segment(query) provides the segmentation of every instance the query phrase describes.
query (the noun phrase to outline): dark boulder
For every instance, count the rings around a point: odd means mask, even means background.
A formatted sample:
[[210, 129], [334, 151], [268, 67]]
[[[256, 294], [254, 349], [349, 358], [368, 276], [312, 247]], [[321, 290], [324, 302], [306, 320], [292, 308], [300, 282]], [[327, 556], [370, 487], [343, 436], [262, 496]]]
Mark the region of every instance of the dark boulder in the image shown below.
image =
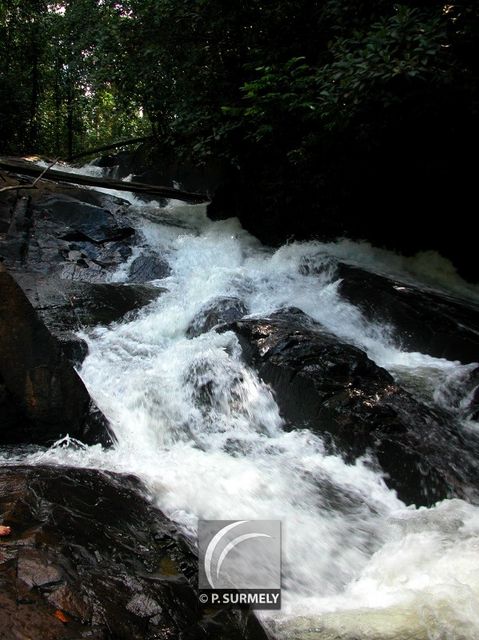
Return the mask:
[[465, 436], [451, 418], [435, 412], [421, 404], [399, 386], [388, 372], [375, 364], [360, 349], [342, 342], [295, 308], [261, 319], [246, 319], [225, 326], [222, 330], [231, 329], [238, 335], [246, 360], [256, 367], [262, 379], [273, 387], [282, 416], [295, 428], [307, 428], [322, 434], [350, 460], [371, 450], [386, 474], [386, 481], [407, 504], [428, 505], [449, 496], [458, 496], [479, 501], [479, 466], [477, 462], [478, 442], [464, 442]]
[[[91, 280], [92, 278], [88, 275], [87, 269], [100, 271], [104, 274], [106, 270], [114, 268], [127, 260], [131, 254], [131, 248], [127, 242], [115, 240], [100, 243], [96, 243], [86, 240], [74, 240], [68, 243], [66, 247], [62, 248], [60, 253], [66, 264], [62, 274], [65, 278]], [[72, 271], [76, 268], [76, 274]], [[79, 276], [83, 273], [83, 278]]]
[[129, 313], [139, 309], [156, 299], [165, 289], [144, 284], [94, 283], [64, 280], [37, 274], [12, 272], [15, 278], [50, 330], [56, 334], [63, 331], [72, 331], [97, 325], [106, 325], [119, 320]]
[[82, 362], [88, 351], [86, 343], [74, 334], [77, 331], [98, 325], [106, 325], [130, 316], [134, 312], [147, 305], [159, 296], [165, 290], [151, 285], [110, 283], [93, 283], [67, 280], [36, 273], [12, 272], [14, 277], [49, 330], [60, 342], [64, 351], [71, 362], [77, 365]]
[[67, 359], [75, 368], [79, 368], [89, 353], [88, 343], [73, 332], [65, 331], [62, 330], [57, 333], [53, 333], [59, 343], [64, 354]]
[[74, 239], [73, 237], [80, 239], [87, 239], [96, 243], [114, 240], [123, 239], [132, 235], [133, 231], [129, 226], [120, 225], [114, 215], [106, 209], [94, 205], [79, 201], [69, 196], [63, 194], [44, 197], [41, 201], [37, 203], [35, 208], [42, 222], [43, 226], [51, 229], [51, 235], [58, 237], [62, 236], [66, 239]]
[[116, 153], [101, 156], [92, 161], [92, 165], [102, 168], [105, 175], [110, 178], [117, 179], [122, 179], [136, 172], [137, 168], [138, 168], [137, 163], [142, 161], [137, 159], [139, 153], [134, 150], [132, 151], [120, 151]]
[[109, 210], [74, 200], [62, 194], [43, 198], [32, 210], [32, 228], [25, 265], [27, 269], [49, 273], [55, 272], [68, 279], [92, 281], [102, 281], [131, 255], [130, 240], [134, 234], [133, 229], [121, 221]]
[[0, 373], [0, 424], [1, 428], [0, 435], [0, 441], [3, 441], [3, 433], [14, 433], [19, 424], [20, 426], [25, 419], [24, 414], [12, 394], [9, 390]]
[[[0, 237], [0, 259], [11, 271], [47, 327], [59, 340], [70, 361], [78, 365], [88, 352], [86, 343], [73, 334], [77, 330], [99, 324], [105, 325], [121, 319], [127, 314], [144, 306], [157, 297], [162, 289], [140, 284], [121, 284], [108, 282], [115, 271], [130, 258], [135, 235], [125, 218], [125, 202], [117, 198], [88, 189], [46, 182], [27, 196], [18, 196], [11, 191], [0, 194], [0, 222], [4, 222], [5, 231]], [[137, 282], [150, 275], [157, 277], [160, 265], [164, 276], [166, 265], [151, 263], [145, 265], [137, 264]]]
[[121, 151], [115, 154], [110, 154], [101, 156], [95, 159], [90, 163], [91, 165], [102, 169], [102, 176], [112, 179], [121, 179], [128, 176], [131, 172], [127, 167], [129, 152], [121, 152]]
[[226, 297], [213, 300], [204, 306], [193, 319], [186, 332], [187, 337], [192, 338], [207, 332], [216, 326], [222, 323], [229, 323], [239, 319], [247, 314], [247, 310], [244, 304], [240, 299], [232, 297]]
[[131, 243], [134, 239], [134, 231], [124, 218], [125, 209], [118, 202], [116, 198], [98, 194], [92, 191], [72, 189], [65, 185], [64, 192], [42, 189], [29, 195], [10, 200], [0, 193], [0, 201], [6, 205], [0, 212], [8, 231], [0, 239], [0, 258], [10, 268], [48, 274], [55, 274], [68, 279], [91, 281], [103, 281], [131, 256]]
[[[2, 423], [0, 437], [1, 443], [50, 443], [67, 434], [88, 443], [102, 442], [106, 444], [110, 441], [106, 421], [93, 404], [83, 383], [66, 358], [59, 343], [48, 331], [11, 275], [0, 265], [0, 375], [6, 396], [5, 406], [9, 419]], [[18, 419], [12, 422], [12, 404]]]
[[339, 264], [337, 268], [341, 281], [338, 292], [351, 303], [359, 307], [368, 319], [378, 322], [392, 325], [396, 330], [396, 337], [400, 346], [409, 351], [417, 351], [437, 357], [469, 363], [479, 361], [479, 307], [472, 302], [459, 300], [437, 293], [418, 289], [412, 286], [344, 264]]
[[96, 159], [93, 164], [103, 168], [108, 176], [117, 179], [132, 175], [134, 181], [146, 184], [174, 187], [179, 183], [184, 190], [195, 192], [211, 192], [218, 185], [224, 172], [223, 163], [213, 158], [199, 166], [191, 163], [184, 159], [179, 161], [174, 149], [170, 148], [160, 148], [148, 142], [128, 151], [123, 151]]
[[128, 278], [129, 282], [138, 283], [142, 283], [164, 278], [170, 275], [171, 271], [170, 267], [167, 261], [159, 257], [152, 255], [142, 255], [134, 259], [131, 264]]
[[0, 542], [0, 626], [2, 638], [9, 640], [28, 637], [46, 640], [88, 639], [109, 640], [150, 640], [172, 638], [187, 640], [266, 640], [266, 636], [254, 616], [235, 612], [203, 610], [199, 604], [196, 591], [197, 569], [196, 557], [173, 524], [146, 500], [144, 487], [134, 478], [85, 469], [34, 467], [10, 467], [0, 471], [0, 521], [11, 528], [11, 534]]

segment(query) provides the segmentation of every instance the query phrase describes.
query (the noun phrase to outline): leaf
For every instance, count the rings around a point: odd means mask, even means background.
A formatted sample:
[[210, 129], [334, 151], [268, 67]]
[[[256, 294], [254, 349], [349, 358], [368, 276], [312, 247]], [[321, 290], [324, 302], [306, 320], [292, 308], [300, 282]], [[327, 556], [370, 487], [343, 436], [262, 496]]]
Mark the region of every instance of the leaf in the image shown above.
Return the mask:
[[53, 615], [64, 624], [71, 622], [71, 618], [64, 613], [64, 612], [60, 610], [56, 610]]

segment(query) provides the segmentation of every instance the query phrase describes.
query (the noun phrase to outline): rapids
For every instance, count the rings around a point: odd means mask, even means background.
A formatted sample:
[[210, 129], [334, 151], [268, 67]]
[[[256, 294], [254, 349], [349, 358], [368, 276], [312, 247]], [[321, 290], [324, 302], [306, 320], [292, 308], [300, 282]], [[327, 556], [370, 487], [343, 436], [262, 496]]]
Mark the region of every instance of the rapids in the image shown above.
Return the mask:
[[[464, 402], [461, 381], [475, 367], [399, 349], [395, 327], [368, 321], [358, 308], [339, 297], [335, 265], [340, 261], [432, 290], [441, 290], [466, 299], [477, 298], [478, 289], [461, 281], [448, 262], [431, 253], [409, 259], [353, 241], [292, 243], [275, 250], [263, 246], [232, 220], [211, 222], [202, 205], [143, 203], [131, 195], [129, 215], [148, 248], [169, 261], [172, 275], [160, 282], [167, 291], [132, 319], [82, 334], [90, 349], [80, 373], [95, 401], [110, 420], [117, 441], [110, 451], [63, 441], [47, 451], [30, 453], [22, 459], [30, 464], [76, 465], [134, 473], [146, 483], [157, 505], [191, 537], [195, 536], [197, 519], [280, 519], [283, 524], [283, 610], [259, 614], [266, 626], [282, 639], [472, 640], [479, 637], [479, 508], [456, 499], [446, 500], [429, 509], [403, 504], [364, 457], [351, 464], [327, 451], [321, 438], [306, 430], [285, 431], [273, 393], [243, 361], [236, 335], [212, 331], [189, 340], [185, 333], [204, 304], [222, 296], [240, 298], [251, 316], [264, 316], [282, 307], [298, 307], [343, 340], [360, 347], [420, 399], [452, 413]], [[198, 389], [207, 385], [211, 401], [203, 405]], [[126, 279], [128, 263], [113, 276], [118, 283]], [[479, 425], [469, 421], [462, 428], [475, 430]]]

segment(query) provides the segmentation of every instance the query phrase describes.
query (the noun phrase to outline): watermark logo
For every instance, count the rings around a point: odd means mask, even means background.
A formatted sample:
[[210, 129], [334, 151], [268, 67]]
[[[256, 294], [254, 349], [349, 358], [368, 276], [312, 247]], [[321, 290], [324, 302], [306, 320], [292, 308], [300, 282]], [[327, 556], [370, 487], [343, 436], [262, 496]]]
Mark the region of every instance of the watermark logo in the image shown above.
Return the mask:
[[199, 553], [199, 601], [206, 606], [263, 609], [281, 609], [281, 521], [264, 520], [258, 521], [241, 520], [237, 521], [220, 521], [200, 520], [198, 533]]

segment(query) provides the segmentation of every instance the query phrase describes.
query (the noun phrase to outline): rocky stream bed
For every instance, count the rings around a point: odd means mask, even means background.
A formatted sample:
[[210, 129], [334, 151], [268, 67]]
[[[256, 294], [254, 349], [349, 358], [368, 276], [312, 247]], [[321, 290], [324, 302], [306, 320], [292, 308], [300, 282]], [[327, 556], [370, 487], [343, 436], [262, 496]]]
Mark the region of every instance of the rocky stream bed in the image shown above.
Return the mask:
[[[109, 468], [108, 456], [124, 447], [127, 419], [114, 412], [115, 393], [99, 375], [99, 348], [106, 360], [125, 351], [128, 327], [145, 335], [145, 344], [130, 352], [132, 371], [125, 371], [122, 359], [112, 363], [128, 377], [117, 381], [119, 396], [131, 393], [144, 348], [144, 397], [128, 407], [130, 422], [146, 404], [149, 420], [177, 422], [169, 437], [150, 441], [169, 455], [178, 443], [206, 453], [215, 437], [215, 455], [230, 456], [233, 466], [259, 444], [243, 434], [251, 423], [258, 438], [271, 438], [270, 447], [285, 450], [287, 438], [313, 437], [312, 453], [321, 442], [321, 454], [350, 470], [361, 464], [387, 498], [364, 498], [360, 484], [350, 492], [333, 477], [304, 466], [290, 473], [299, 483], [312, 481], [318, 504], [305, 506], [356, 517], [367, 503], [370, 514], [381, 502], [433, 508], [438, 501], [455, 499], [479, 506], [479, 433], [476, 429], [479, 401], [479, 305], [468, 292], [417, 283], [401, 274], [372, 269], [340, 251], [317, 260], [317, 247], [298, 244], [285, 258], [260, 273], [259, 263], [271, 254], [248, 236], [241, 250], [233, 243], [247, 235], [237, 226], [225, 229], [225, 222], [189, 222], [194, 208], [176, 217], [156, 204], [144, 204], [85, 188], [45, 180], [38, 189], [0, 192], [0, 444], [4, 464], [0, 470], [0, 524], [11, 528], [10, 535], [0, 538], [0, 638], [71, 639], [265, 638], [283, 633], [279, 626], [246, 613], [202, 610], [197, 601], [194, 531], [184, 497], [159, 499], [155, 490], [169, 483], [147, 471]], [[188, 388], [189, 411], [168, 407], [158, 388], [171, 382], [152, 373], [150, 390], [151, 357], [162, 357], [165, 338], [153, 338], [146, 323], [178, 286], [182, 269], [191, 273], [191, 303], [178, 301], [162, 310], [171, 323], [163, 336], [181, 336], [181, 350], [200, 343], [203, 350], [190, 359], [181, 379]], [[208, 260], [215, 266], [214, 248], [201, 253], [212, 232], [200, 225], [218, 225], [223, 243], [217, 251], [244, 252], [234, 273], [226, 259], [208, 272]], [[413, 368], [390, 364], [377, 345], [386, 345], [397, 354], [420, 354], [423, 380]], [[306, 635], [288, 630], [286, 637], [355, 639], [354, 631], [329, 631], [310, 624]], [[197, 263], [186, 266], [171, 255], [173, 243], [181, 253], [186, 242], [199, 245]], [[273, 277], [275, 271], [283, 278], [273, 303], [257, 283]], [[229, 361], [227, 381], [221, 381], [207, 341]], [[204, 506], [207, 497], [190, 506], [192, 514], [217, 517], [221, 512]], [[339, 581], [336, 592], [362, 573], [363, 561]], [[31, 179], [3, 172], [2, 185]], [[259, 516], [262, 509], [245, 502], [243, 514]], [[254, 386], [261, 400], [245, 398], [247, 383]], [[306, 287], [288, 298], [293, 279]], [[348, 323], [361, 328], [363, 338], [354, 339]], [[383, 544], [378, 540], [365, 555], [369, 557]], [[466, 628], [452, 638], [472, 638]], [[228, 280], [214, 288], [216, 273]], [[388, 336], [385, 342], [378, 338], [379, 324]], [[309, 292], [321, 289], [322, 298], [313, 300]], [[188, 464], [182, 473], [202, 473]], [[234, 508], [224, 519], [242, 516]], [[316, 592], [311, 584], [303, 588], [308, 596]], [[118, 343], [108, 343], [118, 327]], [[438, 383], [428, 391], [428, 375]], [[288, 574], [285, 582], [300, 591]], [[171, 351], [171, 367], [180, 366]], [[259, 410], [260, 401], [274, 408]], [[107, 461], [93, 468], [102, 454]], [[308, 313], [310, 301], [319, 312]], [[173, 454], [172, 465], [183, 464]], [[147, 230], [137, 222], [144, 216]]]

